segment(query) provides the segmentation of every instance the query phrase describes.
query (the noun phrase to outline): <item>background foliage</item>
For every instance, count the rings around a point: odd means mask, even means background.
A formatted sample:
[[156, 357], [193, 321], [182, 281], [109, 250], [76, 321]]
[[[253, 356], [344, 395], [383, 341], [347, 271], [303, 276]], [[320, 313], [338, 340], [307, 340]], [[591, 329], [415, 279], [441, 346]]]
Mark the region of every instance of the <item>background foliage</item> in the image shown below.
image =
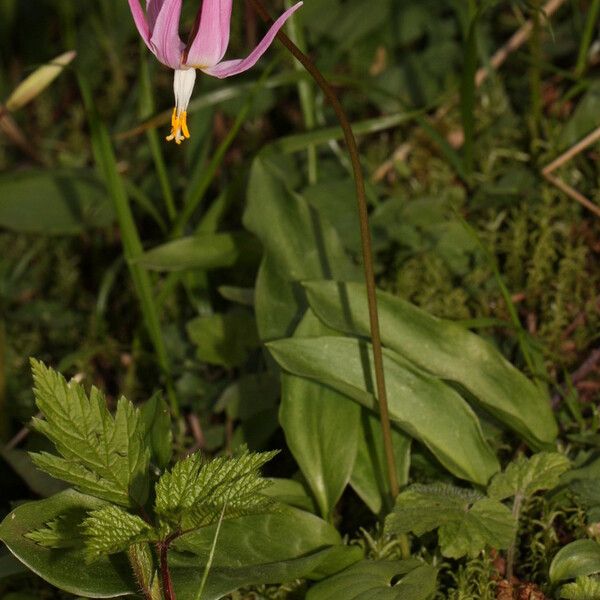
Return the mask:
[[[599, 584], [598, 520], [598, 327], [600, 323], [599, 219], [541, 176], [543, 167], [599, 126], [598, 0], [567, 1], [548, 18], [538, 0], [443, 2], [432, 0], [307, 0], [288, 31], [335, 86], [358, 134], [368, 190], [397, 470], [403, 491], [392, 511], [373, 396], [358, 228], [351, 172], [333, 113], [318, 89], [277, 44], [249, 74], [224, 81], [201, 76], [190, 109], [191, 141], [180, 148], [163, 144], [172, 104], [171, 73], [157, 64], [138, 39], [125, 0], [0, 0], [0, 363], [1, 517], [16, 509], [40, 529], [72, 505], [98, 510], [99, 499], [76, 492], [36, 469], [28, 452], [53, 457], [48, 418], [31, 433], [22, 428], [49, 406], [33, 400], [29, 356], [104, 392], [109, 410], [124, 416], [121, 394], [141, 408], [154, 478], [193, 451], [217, 458], [241, 451], [282, 450], [264, 468], [273, 498], [294, 508], [223, 523], [210, 594], [231, 593], [231, 598], [339, 598], [342, 589], [371, 598], [458, 598], [508, 598], [525, 591], [542, 597], [595, 598]], [[21, 567], [4, 548], [0, 552], [0, 596], [15, 600], [66, 595]], [[597, 143], [564, 164], [557, 173], [598, 206]], [[78, 55], [26, 104], [10, 94], [34, 70], [71, 49]], [[231, 55], [243, 55], [264, 29], [249, 5], [234, 1]], [[190, 543], [204, 559], [191, 561], [183, 544], [172, 568], [197, 586], [216, 528], [209, 523]], [[528, 18], [533, 23], [530, 38], [477, 88], [475, 74]], [[527, 481], [527, 456], [540, 471], [559, 469], [537, 484]], [[432, 505], [462, 518], [418, 523], [419, 513], [435, 514]], [[187, 0], [182, 24], [192, 26], [198, 3]], [[88, 588], [65, 587], [58, 575], [50, 583], [81, 595], [93, 595]], [[479, 546], [460, 542], [488, 525]], [[109, 484], [106, 500], [128, 506]], [[275, 15], [285, 4], [275, 0], [267, 6]], [[233, 550], [242, 558], [235, 566], [226, 557]], [[262, 543], [248, 546], [248, 531]], [[292, 530], [298, 545], [285, 545]], [[9, 534], [23, 537], [18, 523]]]

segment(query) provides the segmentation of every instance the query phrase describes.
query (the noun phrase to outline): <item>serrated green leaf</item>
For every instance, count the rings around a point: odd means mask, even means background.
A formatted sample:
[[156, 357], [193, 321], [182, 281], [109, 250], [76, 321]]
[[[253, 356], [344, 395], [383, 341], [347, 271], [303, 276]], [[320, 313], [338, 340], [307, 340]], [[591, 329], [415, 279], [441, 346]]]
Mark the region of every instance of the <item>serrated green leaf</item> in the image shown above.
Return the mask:
[[155, 510], [163, 522], [176, 529], [191, 530], [217, 521], [224, 505], [226, 517], [232, 517], [269, 510], [273, 505], [272, 499], [260, 493], [270, 482], [260, 476], [260, 468], [275, 456], [278, 452], [251, 453], [246, 451], [237, 457], [219, 457], [206, 463], [198, 452], [177, 463], [170, 472], [163, 473], [156, 486]]
[[31, 455], [36, 465], [53, 476], [72, 484], [81, 491], [123, 506], [132, 506], [144, 504], [148, 491], [148, 474], [149, 452], [144, 443], [139, 413], [130, 402], [123, 398], [119, 399], [114, 417], [108, 412], [103, 395], [93, 387], [88, 398], [80, 384], [73, 382], [68, 383], [61, 375], [37, 361], [32, 360], [36, 404], [46, 418], [33, 420], [35, 428], [53, 442], [61, 457], [43, 452]]
[[507, 466], [504, 472], [495, 475], [488, 488], [488, 495], [492, 498], [499, 500], [518, 495], [526, 499], [539, 491], [552, 489], [558, 485], [560, 476], [568, 470], [570, 462], [565, 456], [558, 453], [542, 452], [527, 458], [521, 455]]
[[130, 514], [116, 506], [108, 506], [90, 512], [82, 524], [84, 536], [87, 560], [91, 562], [104, 555], [110, 555], [127, 550], [129, 546], [137, 542], [150, 541], [156, 537], [151, 526], [138, 516]]
[[80, 527], [86, 513], [82, 511], [75, 510], [64, 514], [48, 522], [41, 528], [29, 532], [24, 536], [29, 539], [46, 548], [75, 548], [83, 546], [83, 537]]
[[549, 571], [550, 579], [552, 583], [556, 583], [568, 579], [600, 573], [600, 544], [592, 540], [586, 539], [573, 542], [560, 549], [552, 561]]
[[436, 590], [437, 569], [417, 560], [397, 561], [365, 561], [360, 562], [312, 587], [306, 596], [307, 600], [426, 600], [434, 594]]
[[442, 554], [450, 558], [459, 558], [466, 555], [474, 558], [484, 549], [489, 546], [499, 549], [507, 548], [513, 539], [516, 529], [516, 523], [508, 508], [496, 500], [484, 497], [476, 492], [459, 488], [446, 484], [414, 485], [398, 496], [394, 510], [386, 519], [386, 529], [397, 534], [412, 532], [419, 536], [434, 529], [439, 529], [438, 533]]
[[600, 596], [600, 579], [589, 577], [578, 577], [574, 583], [570, 583], [563, 586], [560, 592], [560, 597], [569, 600], [597, 600]]

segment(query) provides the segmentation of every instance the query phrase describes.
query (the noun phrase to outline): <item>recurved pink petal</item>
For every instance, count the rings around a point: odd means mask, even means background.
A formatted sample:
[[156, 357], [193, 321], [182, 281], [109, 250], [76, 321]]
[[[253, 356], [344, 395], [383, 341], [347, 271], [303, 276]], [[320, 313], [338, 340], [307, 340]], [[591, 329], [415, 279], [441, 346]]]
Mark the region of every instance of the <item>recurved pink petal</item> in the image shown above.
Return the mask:
[[151, 35], [150, 42], [152, 49], [159, 61], [173, 69], [178, 69], [181, 64], [182, 53], [185, 47], [179, 36], [179, 23], [181, 14], [182, 0], [164, 0], [159, 12]]
[[149, 25], [139, 0], [129, 0], [129, 4], [132, 15], [137, 28], [140, 35], [151, 50], [150, 41], [150, 37], [151, 35]]
[[214, 66], [221, 61], [227, 49], [229, 42], [231, 14], [232, 10], [232, 0], [203, 0], [202, 11], [198, 28], [187, 54], [186, 64], [201, 69]]
[[276, 35], [289, 17], [298, 9], [302, 6], [303, 2], [299, 2], [282, 14], [273, 24], [265, 36], [249, 56], [243, 59], [224, 61], [212, 67], [200, 69], [210, 75], [220, 78], [224, 78], [238, 74], [247, 70], [254, 66], [272, 43]]

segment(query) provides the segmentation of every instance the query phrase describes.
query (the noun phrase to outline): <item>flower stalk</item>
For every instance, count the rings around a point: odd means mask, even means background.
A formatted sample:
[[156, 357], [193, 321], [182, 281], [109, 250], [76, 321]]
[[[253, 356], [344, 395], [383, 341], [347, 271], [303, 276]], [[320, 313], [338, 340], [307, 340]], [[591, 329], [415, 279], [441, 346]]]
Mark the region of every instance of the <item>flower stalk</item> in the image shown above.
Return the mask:
[[[336, 114], [343, 132], [353, 168], [360, 226], [362, 252], [367, 291], [377, 393], [390, 491], [393, 498], [399, 494], [399, 485], [395, 463], [383, 365], [383, 359], [376, 294], [371, 234], [369, 226], [365, 184], [357, 143], [349, 120], [334, 90], [311, 59], [299, 49], [297, 45], [282, 31], [278, 31], [276, 37], [307, 70], [326, 96]], [[271, 24], [272, 20], [261, 0], [249, 0], [257, 13], [265, 21]]]

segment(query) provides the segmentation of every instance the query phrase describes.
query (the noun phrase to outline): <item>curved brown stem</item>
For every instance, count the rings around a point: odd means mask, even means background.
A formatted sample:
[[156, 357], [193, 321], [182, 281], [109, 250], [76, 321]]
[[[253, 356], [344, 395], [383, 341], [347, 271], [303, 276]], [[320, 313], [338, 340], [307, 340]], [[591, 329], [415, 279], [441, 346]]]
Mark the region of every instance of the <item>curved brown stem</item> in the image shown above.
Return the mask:
[[[277, 38], [307, 70], [322, 90], [334, 110], [342, 128], [353, 168], [359, 215], [362, 251], [367, 291], [376, 383], [387, 468], [391, 494], [395, 498], [399, 492], [399, 488], [393, 448], [383, 365], [382, 349], [377, 306], [371, 235], [369, 227], [364, 177], [360, 161], [357, 143], [349, 120], [334, 90], [310, 58], [295, 45], [285, 33], [278, 31]], [[250, 0], [257, 13], [265, 21], [272, 22], [270, 15], [260, 0]]]
[[176, 598], [168, 565], [168, 550], [172, 539], [168, 538], [167, 539], [158, 543], [158, 549], [161, 577], [161, 581], [164, 600], [176, 600]]

